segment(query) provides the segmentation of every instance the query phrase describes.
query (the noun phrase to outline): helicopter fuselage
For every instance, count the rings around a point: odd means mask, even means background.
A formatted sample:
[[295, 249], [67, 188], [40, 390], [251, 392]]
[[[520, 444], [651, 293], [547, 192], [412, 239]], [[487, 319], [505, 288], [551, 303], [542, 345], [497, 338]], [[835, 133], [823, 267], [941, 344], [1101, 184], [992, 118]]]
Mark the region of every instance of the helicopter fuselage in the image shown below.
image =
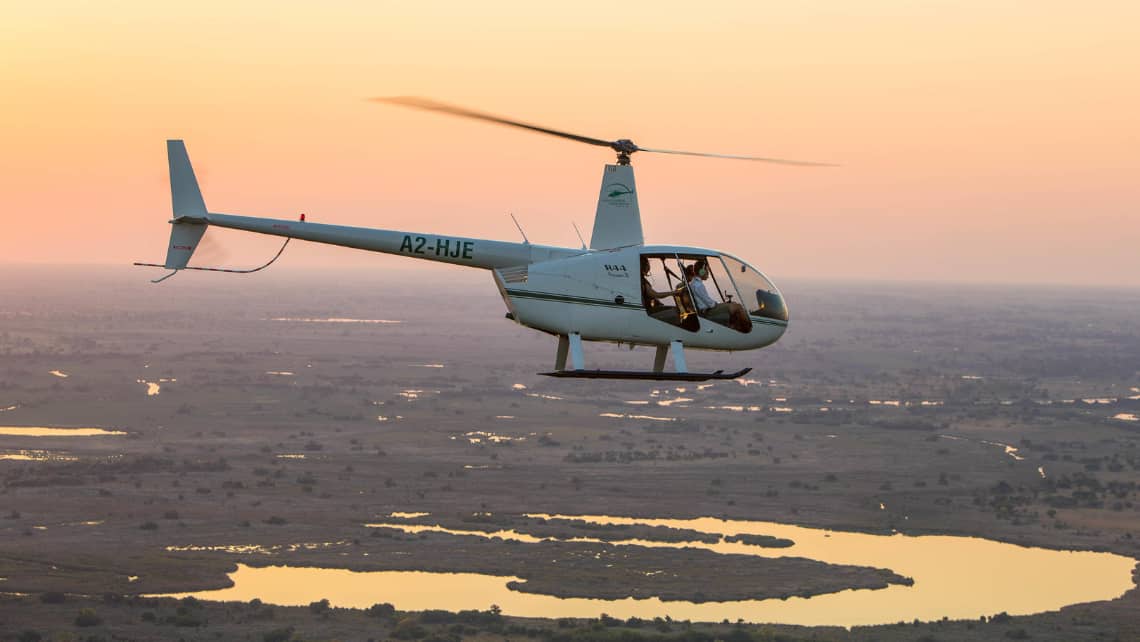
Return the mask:
[[[203, 224], [491, 270], [511, 319], [525, 326], [557, 335], [580, 334], [583, 340], [664, 346], [680, 340], [687, 347], [710, 350], [748, 350], [767, 346], [779, 339], [787, 328], [787, 315], [778, 292], [758, 271], [733, 256], [705, 248], [665, 245], [641, 245], [600, 251], [452, 236], [211, 213], [204, 220], [177, 218], [179, 224]], [[642, 297], [643, 259], [658, 262], [673, 274], [667, 289], [684, 289], [683, 264], [699, 261], [720, 267], [715, 291], [721, 303], [735, 301], [747, 310], [750, 326], [746, 332], [701, 315], [681, 296], [672, 297], [676, 313], [660, 312], [651, 315]], [[757, 294], [740, 282], [743, 275], [766, 282], [769, 295], [766, 301], [756, 299]]]

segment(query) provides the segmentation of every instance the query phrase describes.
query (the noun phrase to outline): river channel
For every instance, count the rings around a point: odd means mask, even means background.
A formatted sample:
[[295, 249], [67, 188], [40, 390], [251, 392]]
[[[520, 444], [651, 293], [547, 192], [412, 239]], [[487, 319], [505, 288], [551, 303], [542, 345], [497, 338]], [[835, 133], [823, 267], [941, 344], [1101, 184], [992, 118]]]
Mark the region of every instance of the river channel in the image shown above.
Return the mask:
[[[257, 568], [243, 565], [230, 575], [234, 587], [188, 594], [201, 599], [246, 601], [255, 598], [282, 605], [305, 605], [324, 598], [336, 606], [363, 608], [386, 601], [403, 610], [444, 609], [485, 609], [496, 603], [504, 614], [525, 617], [596, 617], [602, 613], [621, 618], [638, 617], [648, 619], [667, 615], [677, 620], [754, 622], [846, 626], [882, 624], [913, 620], [972, 619], [1001, 612], [1017, 615], [1053, 610], [1075, 603], [1115, 599], [1133, 587], [1132, 570], [1137, 561], [1117, 554], [1032, 548], [971, 537], [884, 535], [833, 531], [775, 523], [705, 518], [683, 520], [593, 516], [563, 516], [543, 515], [603, 524], [639, 524], [689, 529], [721, 535], [751, 534], [793, 539], [794, 547], [766, 548], [740, 543], [685, 542], [680, 544], [719, 552], [775, 557], [802, 557], [826, 562], [887, 568], [914, 579], [914, 586], [893, 585], [881, 590], [850, 590], [804, 598], [695, 603], [681, 601], [569, 599], [511, 591], [505, 585], [520, 578], [476, 574], [393, 571], [371, 572], [279, 566]], [[512, 531], [489, 533], [407, 524], [396, 519], [381, 525], [418, 533], [424, 530], [528, 542], [534, 537]], [[676, 548], [678, 543], [630, 540], [622, 543]]]

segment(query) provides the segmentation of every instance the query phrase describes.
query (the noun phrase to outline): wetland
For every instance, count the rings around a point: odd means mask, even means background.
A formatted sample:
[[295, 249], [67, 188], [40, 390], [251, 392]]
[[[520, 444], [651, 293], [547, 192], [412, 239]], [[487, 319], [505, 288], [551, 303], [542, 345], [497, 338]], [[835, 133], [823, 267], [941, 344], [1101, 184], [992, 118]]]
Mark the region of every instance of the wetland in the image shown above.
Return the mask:
[[[333, 286], [283, 271], [236, 290], [202, 277], [152, 286], [128, 270], [95, 271], [87, 288], [45, 268], [25, 268], [37, 291], [0, 284], [0, 410], [6, 426], [62, 430], [55, 436], [0, 431], [0, 632], [74, 633], [74, 610], [91, 607], [103, 615], [105, 635], [168, 637], [141, 615], [188, 609], [182, 596], [195, 594], [202, 636], [256, 635], [287, 623], [306, 639], [336, 628], [348, 639], [388, 636], [405, 620], [434, 632], [431, 611], [493, 610], [499, 626], [556, 633], [661, 620], [677, 635], [676, 622], [745, 622], [750, 636], [772, 631], [791, 639], [1007, 639], [1007, 634], [1059, 640], [1139, 637], [1134, 569], [1140, 554], [1137, 497], [1140, 337], [1138, 292], [1088, 293], [1063, 321], [1047, 312], [1070, 293], [956, 286], [788, 284], [793, 321], [787, 337], [759, 353], [692, 353], [693, 368], [756, 368], [750, 379], [695, 385], [550, 380], [533, 374], [550, 367], [552, 341], [506, 321], [493, 288], [478, 274], [412, 289], [405, 278], [341, 279]], [[588, 344], [590, 367], [629, 368], [652, 359], [652, 350]], [[38, 597], [58, 593], [72, 606], [63, 618]], [[369, 616], [368, 607], [386, 603], [405, 615], [393, 620]], [[449, 301], [445, 314], [419, 313], [440, 296]], [[264, 605], [236, 610], [215, 600], [252, 602]], [[275, 603], [276, 622], [252, 616]], [[104, 426], [86, 436], [67, 426]], [[405, 300], [398, 314], [382, 301]], [[310, 610], [324, 599], [332, 612]], [[984, 309], [985, 327], [971, 322]]]

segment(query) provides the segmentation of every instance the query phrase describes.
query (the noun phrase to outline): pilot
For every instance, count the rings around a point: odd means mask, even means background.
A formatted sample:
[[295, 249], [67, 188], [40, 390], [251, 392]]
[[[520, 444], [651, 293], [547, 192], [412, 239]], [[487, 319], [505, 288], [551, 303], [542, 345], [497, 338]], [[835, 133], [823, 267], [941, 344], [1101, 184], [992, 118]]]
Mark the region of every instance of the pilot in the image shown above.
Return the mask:
[[721, 324], [742, 332], [749, 332], [751, 328], [751, 322], [744, 308], [741, 304], [734, 302], [717, 303], [708, 293], [703, 281], [708, 279], [710, 275], [707, 263], [703, 259], [685, 268], [688, 285], [699, 315]]

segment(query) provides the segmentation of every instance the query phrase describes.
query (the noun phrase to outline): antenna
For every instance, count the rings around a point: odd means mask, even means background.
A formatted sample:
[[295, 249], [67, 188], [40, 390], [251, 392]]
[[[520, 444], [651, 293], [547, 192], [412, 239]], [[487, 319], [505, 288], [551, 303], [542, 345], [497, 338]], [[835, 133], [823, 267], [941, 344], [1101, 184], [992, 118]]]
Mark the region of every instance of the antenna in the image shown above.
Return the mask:
[[529, 244], [529, 241], [523, 229], [516, 218], [513, 213], [509, 213], [510, 217], [511, 217], [523, 238], [525, 244]]
[[581, 250], [587, 250], [587, 246], [582, 236], [578, 227], [574, 221], [571, 221], [573, 227], [581, 243]]

